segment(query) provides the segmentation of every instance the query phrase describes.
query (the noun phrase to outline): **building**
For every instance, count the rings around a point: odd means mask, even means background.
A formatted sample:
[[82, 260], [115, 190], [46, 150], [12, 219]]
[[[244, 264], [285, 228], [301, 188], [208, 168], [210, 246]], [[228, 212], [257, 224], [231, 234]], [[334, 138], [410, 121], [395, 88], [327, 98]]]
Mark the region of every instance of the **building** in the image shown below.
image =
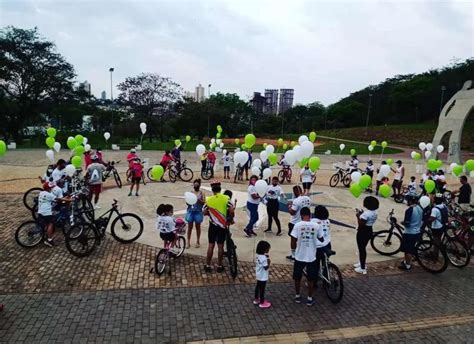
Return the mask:
[[101, 92], [101, 100], [106, 100], [106, 91], [105, 90]]
[[266, 114], [277, 114], [278, 112], [278, 89], [265, 89], [265, 102], [264, 111], [262, 111]]
[[184, 97], [186, 98], [195, 99], [195, 94], [194, 92], [186, 91], [185, 92]]
[[280, 89], [279, 100], [279, 106], [278, 113], [283, 113], [290, 109], [293, 105], [294, 93], [294, 89]]
[[88, 80], [78, 84], [77, 90], [79, 91], [83, 90], [82, 91], [88, 92], [86, 93], [91, 94], [91, 84], [86, 81]]
[[258, 92], [254, 92], [253, 97], [250, 101], [250, 103], [252, 107], [257, 114], [262, 114], [264, 113], [265, 105], [265, 97], [260, 94], [262, 93]]
[[195, 98], [194, 96], [195, 101], [200, 102], [204, 101], [205, 99], [205, 89], [200, 83], [195, 89]]

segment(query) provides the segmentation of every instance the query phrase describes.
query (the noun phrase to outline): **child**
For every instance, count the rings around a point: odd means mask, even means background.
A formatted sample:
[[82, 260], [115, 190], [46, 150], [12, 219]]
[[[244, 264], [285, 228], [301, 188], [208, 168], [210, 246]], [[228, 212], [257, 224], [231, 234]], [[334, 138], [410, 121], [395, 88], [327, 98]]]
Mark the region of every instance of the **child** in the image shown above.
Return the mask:
[[138, 191], [139, 193], [139, 188], [142, 177], [143, 171], [143, 166], [139, 158], [136, 157], [133, 162], [132, 164], [131, 171], [131, 182], [130, 191], [128, 195], [128, 196], [132, 196], [133, 189], [136, 184], [136, 196], [139, 196]]
[[[233, 194], [231, 190], [227, 190], [222, 193], [230, 198], [227, 206], [228, 208], [232, 207], [235, 209], [237, 205], [237, 200], [236, 198], [233, 204], [232, 202], [232, 198]], [[234, 213], [228, 212], [227, 215], [226, 220], [227, 218], [227, 225], [229, 226], [235, 223], [234, 220]]]
[[[365, 170], [365, 174], [369, 176], [373, 181], [373, 177], [375, 168], [372, 160], [368, 160], [370, 161], [367, 161], [367, 165]], [[372, 181], [371, 183], [367, 189], [367, 191], [371, 193], [372, 191]]]
[[271, 307], [271, 303], [264, 298], [264, 294], [267, 281], [268, 281], [269, 273], [270, 260], [268, 255], [271, 245], [266, 241], [261, 241], [257, 244], [256, 253], [256, 275], [257, 283], [255, 289], [255, 296], [253, 304], [259, 306], [259, 308], [265, 309]]
[[415, 176], [411, 176], [410, 179], [410, 183], [408, 185], [408, 195], [412, 196], [416, 196], [417, 194], [417, 189], [416, 178]]
[[160, 233], [160, 237], [164, 242], [166, 247], [166, 243], [169, 242], [175, 243], [177, 237], [175, 233], [174, 234], [175, 228], [175, 220], [173, 217], [173, 206], [169, 204], [160, 204], [156, 211], [158, 216], [157, 221], [157, 229]]
[[227, 150], [226, 152], [222, 158], [224, 169], [224, 179], [230, 179], [230, 167], [232, 159]]
[[373, 233], [373, 226], [377, 219], [377, 210], [379, 207], [379, 202], [377, 198], [371, 196], [367, 196], [363, 201], [363, 205], [367, 210], [363, 211], [358, 209], [356, 211], [356, 216], [358, 221], [358, 225], [356, 239], [357, 244], [359, 253], [359, 263], [354, 264], [355, 272], [363, 274], [367, 274], [366, 264], [366, 260], [367, 254], [366, 247], [368, 243], [372, 237]]
[[314, 173], [309, 169], [309, 165], [307, 164], [306, 164], [300, 173], [300, 181], [302, 182], [303, 188], [303, 195], [307, 195], [311, 189], [311, 185], [314, 183], [315, 179], [315, 173]]
[[327, 253], [331, 251], [331, 244], [330, 227], [329, 214], [328, 210], [325, 206], [319, 205], [315, 207], [314, 214], [314, 218], [310, 221], [317, 223], [322, 228], [323, 232], [323, 236], [324, 242], [317, 241], [316, 263], [317, 267], [317, 276], [319, 276], [319, 272], [321, 261], [325, 264], [324, 257], [324, 253]]

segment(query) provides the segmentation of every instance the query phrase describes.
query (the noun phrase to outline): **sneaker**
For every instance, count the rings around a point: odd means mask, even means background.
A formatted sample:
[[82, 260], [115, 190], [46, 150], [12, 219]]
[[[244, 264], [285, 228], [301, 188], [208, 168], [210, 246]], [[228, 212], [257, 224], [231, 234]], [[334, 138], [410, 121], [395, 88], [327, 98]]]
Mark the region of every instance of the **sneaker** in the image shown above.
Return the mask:
[[315, 300], [313, 299], [309, 300], [308, 298], [306, 304], [308, 307], [309, 307], [315, 304]]
[[412, 266], [411, 265], [407, 265], [403, 260], [398, 267], [401, 270], [407, 271], [411, 270]]
[[282, 235], [282, 231], [280, 230], [278, 230], [276, 234], [276, 236], [281, 236]]
[[295, 301], [298, 305], [299, 304], [302, 302], [302, 297], [300, 296], [295, 296]]
[[205, 272], [212, 272], [212, 267], [208, 265], [205, 265], [204, 268]]
[[216, 270], [218, 273], [221, 273], [225, 271], [224, 267], [222, 266], [218, 266]]
[[265, 232], [269, 233], [267, 232], [272, 232], [272, 230], [271, 229], [267, 229], [263, 231]]
[[136, 194], [137, 198], [139, 195], [137, 192]]
[[264, 309], [271, 307], [271, 303], [269, 301], [265, 300], [264, 302], [259, 304], [259, 308]]
[[101, 209], [102, 208], [98, 205], [96, 205], [95, 204], [94, 209], [99, 210], [97, 209]]
[[356, 263], [352, 265], [354, 266], [352, 267], [356, 268], [360, 268], [360, 263]]
[[245, 237], [250, 238], [251, 236], [251, 234], [245, 229], [244, 228]]
[[257, 236], [257, 233], [255, 231], [251, 230], [250, 229], [249, 233], [254, 236]]
[[53, 247], [56, 246], [55, 241], [54, 243], [53, 239], [46, 239], [45, 241], [44, 239], [44, 244], [49, 247]]
[[132, 196], [132, 195], [131, 191], [128, 195], [128, 196]]
[[260, 304], [260, 300], [258, 298], [253, 300], [253, 304], [257, 306], [258, 305]]
[[357, 268], [355, 268], [354, 271], [361, 274], [365, 274], [363, 275], [367, 274], [367, 269], [363, 269], [359, 267]]
[[293, 261], [296, 259], [291, 255], [287, 255], [289, 256], [286, 256], [286, 259]]

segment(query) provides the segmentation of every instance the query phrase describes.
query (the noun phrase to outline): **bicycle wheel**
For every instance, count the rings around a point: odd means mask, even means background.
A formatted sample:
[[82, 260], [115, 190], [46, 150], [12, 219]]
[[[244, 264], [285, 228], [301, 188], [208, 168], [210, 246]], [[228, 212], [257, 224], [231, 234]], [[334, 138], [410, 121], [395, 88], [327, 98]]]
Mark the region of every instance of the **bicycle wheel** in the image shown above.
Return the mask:
[[27, 248], [31, 248], [38, 245], [43, 240], [45, 232], [42, 225], [39, 224], [35, 221], [28, 221], [21, 224], [17, 229], [15, 233], [15, 239], [18, 244], [23, 247]]
[[212, 175], [211, 170], [207, 168], [202, 171], [201, 172], [201, 177], [203, 180], [207, 180], [211, 179]]
[[447, 238], [446, 241], [446, 250], [447, 256], [449, 260], [452, 265], [458, 268], [462, 268], [468, 265], [471, 257], [467, 244], [457, 239], [453, 239]]
[[348, 173], [347, 174], [343, 176], [342, 182], [345, 187], [350, 187], [351, 179], [351, 175], [352, 174]]
[[117, 171], [117, 170], [114, 169], [113, 172], [114, 177], [117, 187], [120, 188], [122, 187], [122, 182], [120, 176]]
[[169, 169], [168, 173], [170, 181], [173, 183], [175, 183], [177, 179], [177, 175], [175, 171], [173, 169]]
[[401, 236], [397, 233], [392, 230], [385, 230], [379, 231], [374, 233], [370, 241], [372, 249], [378, 253], [385, 256], [390, 256], [395, 254], [399, 252], [401, 248]]
[[177, 257], [180, 257], [184, 252], [186, 245], [186, 241], [185, 237], [180, 235], [176, 241], [176, 243], [172, 250], [173, 254]]
[[38, 197], [40, 192], [44, 190], [40, 188], [32, 188], [25, 192], [25, 193], [23, 197], [23, 203], [28, 210], [33, 210], [34, 206], [37, 205], [38, 201]]
[[116, 217], [112, 223], [111, 228], [111, 233], [114, 239], [122, 243], [130, 243], [138, 239], [141, 235], [144, 227], [143, 222], [140, 217], [134, 214], [130, 213], [124, 213]]
[[292, 170], [290, 169], [289, 168], [286, 174], [286, 181], [289, 183], [291, 183], [292, 174]]
[[415, 246], [416, 252], [416, 259], [422, 268], [429, 272], [434, 273], [440, 273], [446, 270], [448, 264], [448, 260], [446, 250], [431, 242], [428, 243], [422, 240]]
[[94, 207], [92, 203], [88, 198], [84, 197], [77, 201], [78, 202], [77, 206], [79, 207], [77, 209], [80, 217], [81, 215], [83, 219], [84, 220], [88, 222], [94, 222], [95, 218], [95, 214]]
[[336, 187], [338, 184], [340, 180], [340, 176], [339, 173], [335, 173], [335, 174], [331, 176], [329, 183], [330, 187]]
[[285, 172], [284, 170], [280, 170], [278, 173], [278, 176], [277, 174], [280, 184], [283, 184], [286, 178]]
[[147, 176], [150, 182], [155, 182], [155, 181], [152, 177], [152, 168], [149, 168], [146, 173]]
[[343, 296], [343, 292], [344, 290], [342, 274], [341, 273], [337, 266], [332, 263], [328, 263], [328, 271], [326, 272], [326, 276], [329, 281], [329, 283], [323, 280], [323, 284], [326, 294], [331, 301], [331, 302], [336, 303], [340, 302]]
[[238, 272], [238, 260], [236, 250], [236, 246], [232, 239], [230, 238], [226, 239], [227, 245], [227, 257], [228, 259], [230, 272], [233, 279], [237, 278]]
[[91, 225], [87, 223], [74, 225], [65, 237], [65, 242], [67, 250], [73, 255], [77, 257], [84, 257], [89, 255], [93, 252], [99, 241], [99, 235], [96, 229]]
[[156, 274], [161, 275], [164, 271], [165, 270], [168, 259], [168, 254], [166, 249], [161, 249], [155, 259], [155, 270]]
[[193, 171], [189, 168], [182, 168], [179, 173], [179, 177], [182, 181], [187, 182], [191, 181], [193, 177]]
[[394, 196], [394, 201], [397, 203], [402, 203], [404, 202], [404, 198], [405, 198], [403, 194], [398, 194]]

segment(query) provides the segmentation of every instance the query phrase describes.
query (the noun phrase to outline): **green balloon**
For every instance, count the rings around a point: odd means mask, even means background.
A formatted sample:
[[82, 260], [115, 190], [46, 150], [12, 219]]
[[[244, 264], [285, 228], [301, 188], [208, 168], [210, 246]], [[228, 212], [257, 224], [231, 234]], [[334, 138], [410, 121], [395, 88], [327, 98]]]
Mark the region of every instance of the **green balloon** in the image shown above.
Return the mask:
[[416, 151], [414, 158], [414, 160], [420, 160], [421, 158], [421, 153], [417, 152]]
[[221, 138], [221, 134], [219, 131], [216, 135], [216, 138], [219, 138], [217, 139]]
[[283, 139], [281, 138], [279, 138], [277, 142], [278, 143], [278, 147], [279, 146], [283, 145]]
[[157, 181], [161, 180], [162, 177], [164, 173], [164, 170], [162, 166], [160, 165], [156, 165], [152, 167], [151, 174], [153, 180]]
[[191, 140], [191, 136], [187, 135], [185, 139], [186, 139], [186, 142], [190, 142]]
[[72, 165], [77, 168], [80, 168], [82, 164], [82, 158], [79, 156], [74, 156], [71, 160]]
[[375, 140], [372, 140], [370, 143], [371, 146], [374, 147], [378, 144], [377, 143]]
[[57, 133], [56, 129], [51, 127], [52, 128], [48, 128], [47, 131], [48, 138], [49, 137], [55, 138], [55, 137]]
[[85, 138], [81, 135], [79, 134], [75, 136], [75, 141], [76, 139], [77, 144], [82, 144], [84, 139]]
[[278, 160], [278, 158], [276, 154], [274, 153], [272, 153], [268, 155], [268, 159], [271, 165], [272, 166], [276, 164]]
[[45, 141], [47, 146], [50, 148], [52, 148], [54, 146], [55, 140], [53, 137], [47, 137]]
[[351, 149], [350, 152], [351, 155], [355, 155], [356, 154], [356, 150], [355, 149]]
[[379, 193], [382, 197], [387, 198], [391, 195], [391, 191], [392, 191], [390, 186], [385, 184], [384, 184], [379, 187]]
[[436, 160], [434, 159], [429, 159], [427, 163], [427, 168], [432, 171], [436, 171], [438, 167], [438, 164]]
[[215, 143], [211, 143], [210, 146], [211, 149], [213, 149], [218, 145]]
[[309, 136], [309, 140], [314, 143], [314, 140], [315, 142], [317, 136], [315, 132], [313, 131], [314, 132], [310, 132]]
[[385, 149], [388, 145], [387, 141], [382, 141], [381, 146]]
[[72, 150], [77, 146], [77, 142], [74, 138], [70, 137], [69, 139], [68, 137], [67, 144], [68, 148]]
[[244, 141], [245, 145], [249, 148], [251, 148], [255, 145], [256, 141], [256, 139], [255, 135], [251, 134], [247, 134], [245, 137]]
[[290, 144], [291, 147], [293, 147], [297, 144], [296, 143], [295, 141], [291, 141]]
[[436, 186], [434, 181], [432, 180], [428, 180], [424, 183], [424, 187], [425, 189], [428, 193], [432, 193], [434, 191], [435, 187]]
[[362, 191], [363, 191], [359, 184], [354, 183], [350, 185], [350, 189], [349, 190], [352, 195], [357, 198], [361, 195]]
[[75, 156], [79, 156], [79, 157], [83, 155], [85, 151], [85, 150], [84, 146], [80, 145], [77, 145], [74, 149], [74, 154]]
[[237, 137], [234, 141], [236, 145], [239, 145], [240, 143], [240, 141]]
[[6, 152], [7, 147], [6, 146], [5, 142], [2, 140], [0, 140], [0, 156], [3, 156]]
[[309, 159], [305, 157], [306, 158], [304, 158], [299, 162], [299, 166], [302, 168], [304, 168], [308, 162]]
[[319, 169], [320, 165], [320, 158], [315, 156], [310, 158], [308, 164], [309, 164], [309, 168], [314, 172]]
[[242, 144], [241, 147], [242, 150], [247, 150], [247, 146], [244, 144]]
[[452, 171], [455, 176], [460, 176], [463, 172], [463, 166], [459, 165], [457, 165], [453, 167]]
[[283, 143], [283, 149], [286, 150], [287, 150], [288, 146], [289, 145], [285, 143], [284, 145]]
[[388, 165], [392, 165], [393, 163], [393, 159], [390, 158], [386, 160], [386, 161]]
[[217, 127], [218, 134], [219, 133], [223, 132], [222, 131], [222, 128], [219, 124]]
[[437, 168], [441, 168], [443, 165], [443, 164], [442, 160], [436, 160]]
[[472, 159], [470, 159], [466, 161], [465, 166], [467, 171], [470, 172], [474, 170], [474, 160]]
[[265, 150], [268, 145], [267, 143], [263, 143], [263, 147]]
[[178, 139], [177, 139], [174, 141], [175, 145], [176, 146], [180, 146], [181, 145], [181, 141]]
[[372, 181], [371, 177], [368, 175], [364, 175], [360, 177], [359, 184], [362, 189], [365, 189], [371, 185]]

